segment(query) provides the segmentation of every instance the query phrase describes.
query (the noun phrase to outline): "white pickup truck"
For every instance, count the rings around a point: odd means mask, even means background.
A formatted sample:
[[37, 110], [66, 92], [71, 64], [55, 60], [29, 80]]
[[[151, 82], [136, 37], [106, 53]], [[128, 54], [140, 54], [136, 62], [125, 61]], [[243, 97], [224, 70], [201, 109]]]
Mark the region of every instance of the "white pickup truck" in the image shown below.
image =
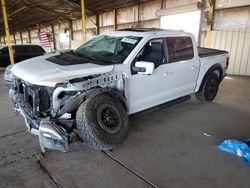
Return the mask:
[[205, 102], [210, 102], [215, 98], [220, 83], [226, 74], [229, 54], [225, 51], [202, 48], [197, 48], [193, 35], [182, 31], [175, 31], [156, 29], [124, 29], [106, 33], [97, 36], [82, 45], [76, 51], [58, 52], [27, 60], [7, 68], [4, 77], [10, 88], [10, 97], [14, 105], [15, 111], [24, 117], [28, 131], [39, 136], [40, 145], [43, 152], [46, 148], [67, 151], [73, 130], [77, 130], [80, 137], [91, 147], [98, 150], [105, 150], [110, 149], [120, 144], [127, 138], [129, 131], [128, 115], [159, 105], [190, 94], [195, 93], [198, 100]]

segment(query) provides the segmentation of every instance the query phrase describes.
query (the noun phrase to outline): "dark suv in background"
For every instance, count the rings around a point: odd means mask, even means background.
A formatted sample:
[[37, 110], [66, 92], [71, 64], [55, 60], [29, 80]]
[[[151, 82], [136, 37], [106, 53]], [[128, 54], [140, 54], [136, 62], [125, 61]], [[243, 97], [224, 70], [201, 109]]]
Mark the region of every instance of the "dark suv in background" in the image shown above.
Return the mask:
[[[43, 55], [46, 53], [44, 49], [41, 46], [37, 45], [14, 45], [12, 46], [13, 50], [14, 58], [14, 62], [17, 63], [24, 60], [34, 57], [41, 56], [39, 55]], [[10, 63], [9, 52], [8, 47], [2, 47], [4, 48], [0, 49], [0, 67], [6, 67], [11, 64]]]

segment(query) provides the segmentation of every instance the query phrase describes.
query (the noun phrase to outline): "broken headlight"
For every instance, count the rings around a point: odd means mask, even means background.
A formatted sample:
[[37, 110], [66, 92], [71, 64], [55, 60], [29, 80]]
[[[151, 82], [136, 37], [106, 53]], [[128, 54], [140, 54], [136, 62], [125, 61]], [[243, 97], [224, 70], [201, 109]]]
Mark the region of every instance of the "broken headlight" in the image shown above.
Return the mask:
[[7, 84], [11, 84], [13, 81], [13, 73], [11, 71], [11, 67], [12, 69], [13, 65], [9, 65], [5, 70], [4, 79]]

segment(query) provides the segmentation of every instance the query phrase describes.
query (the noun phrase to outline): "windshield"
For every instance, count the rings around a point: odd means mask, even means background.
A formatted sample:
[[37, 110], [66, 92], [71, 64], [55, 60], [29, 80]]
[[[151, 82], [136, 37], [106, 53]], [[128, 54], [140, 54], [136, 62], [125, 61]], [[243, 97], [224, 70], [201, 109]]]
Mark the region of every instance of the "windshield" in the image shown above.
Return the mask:
[[100, 35], [90, 40], [82, 45], [75, 51], [78, 55], [87, 57], [95, 60], [104, 62], [106, 64], [120, 64], [124, 62], [124, 61], [140, 41], [143, 37], [127, 36], [122, 37], [118, 36], [114, 36]]

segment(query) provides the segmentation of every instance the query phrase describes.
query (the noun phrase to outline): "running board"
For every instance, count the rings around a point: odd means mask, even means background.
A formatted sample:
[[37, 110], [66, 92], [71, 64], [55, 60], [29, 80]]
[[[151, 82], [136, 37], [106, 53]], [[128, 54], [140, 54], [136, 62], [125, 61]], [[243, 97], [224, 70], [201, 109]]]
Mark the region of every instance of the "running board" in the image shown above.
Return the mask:
[[159, 105], [148, 109], [137, 113], [131, 115], [131, 116], [135, 115], [146, 114], [154, 112], [168, 107], [184, 102], [190, 99], [192, 97], [189, 95], [185, 96], [184, 96], [173, 100]]

